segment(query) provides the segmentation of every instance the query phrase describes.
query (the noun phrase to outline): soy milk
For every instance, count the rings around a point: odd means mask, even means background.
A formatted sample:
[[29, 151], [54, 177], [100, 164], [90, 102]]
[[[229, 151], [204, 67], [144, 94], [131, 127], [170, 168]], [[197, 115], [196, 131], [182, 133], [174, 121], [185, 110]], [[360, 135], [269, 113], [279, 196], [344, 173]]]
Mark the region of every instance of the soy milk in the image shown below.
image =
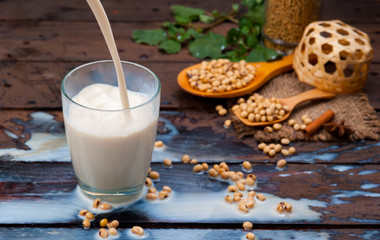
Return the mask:
[[[72, 100], [78, 104], [70, 102], [64, 118], [67, 138], [70, 150], [71, 157], [75, 173], [83, 189], [92, 189], [96, 192], [128, 192], [139, 191], [144, 183], [151, 160], [155, 139], [158, 117], [158, 108], [151, 104], [147, 103], [153, 96], [128, 90], [130, 109], [123, 111], [115, 111], [122, 109], [119, 91], [117, 87], [106, 84], [92, 84], [81, 90]], [[138, 110], [133, 109], [138, 106]]]
[[[81, 190], [92, 198], [98, 197], [113, 202], [129, 202], [137, 199], [141, 194], [152, 156], [157, 126], [160, 94], [160, 84], [158, 78], [149, 70], [142, 66], [128, 62], [121, 62], [118, 53], [109, 21], [100, 0], [86, 0], [95, 16], [112, 57], [112, 66], [109, 61], [101, 61], [85, 64], [71, 71], [64, 79], [61, 86], [62, 96], [62, 104], [64, 116], [66, 134], [75, 173], [78, 179]], [[116, 78], [118, 86], [113, 86]]]

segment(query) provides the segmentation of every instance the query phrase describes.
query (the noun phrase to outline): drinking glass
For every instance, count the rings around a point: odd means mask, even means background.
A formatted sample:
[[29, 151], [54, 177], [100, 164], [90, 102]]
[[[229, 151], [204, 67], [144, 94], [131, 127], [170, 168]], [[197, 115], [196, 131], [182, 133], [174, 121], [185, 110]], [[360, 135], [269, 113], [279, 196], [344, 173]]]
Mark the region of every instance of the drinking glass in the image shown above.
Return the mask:
[[[130, 107], [126, 109], [100, 109], [78, 103], [75, 96], [88, 86], [95, 84], [105, 84], [117, 87], [117, 77], [113, 62], [109, 60], [86, 63], [74, 69], [65, 76], [61, 85], [62, 104], [66, 136], [73, 166], [79, 186], [83, 193], [91, 198], [97, 198], [111, 202], [130, 202], [136, 200], [142, 195], [142, 191], [151, 161], [156, 134], [159, 111], [161, 85], [156, 75], [148, 69], [138, 64], [122, 61], [122, 66], [128, 91]], [[144, 100], [134, 104], [133, 98], [139, 98]]]

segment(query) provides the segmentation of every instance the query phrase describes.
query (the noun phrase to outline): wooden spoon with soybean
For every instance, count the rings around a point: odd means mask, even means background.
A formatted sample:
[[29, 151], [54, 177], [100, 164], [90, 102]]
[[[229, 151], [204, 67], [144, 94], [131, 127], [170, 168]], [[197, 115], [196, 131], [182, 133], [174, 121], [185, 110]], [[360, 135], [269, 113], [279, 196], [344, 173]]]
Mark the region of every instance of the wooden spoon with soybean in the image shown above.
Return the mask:
[[193, 88], [190, 85], [187, 73], [190, 70], [199, 68], [201, 64], [193, 65], [184, 69], [179, 73], [177, 78], [177, 82], [182, 89], [191, 94], [202, 97], [215, 98], [232, 98], [242, 96], [251, 93], [256, 90], [262, 86], [267, 82], [274, 77], [278, 75], [292, 70], [293, 55], [288, 55], [279, 60], [271, 62], [262, 62], [246, 63], [255, 67], [256, 71], [254, 78], [248, 85], [242, 88], [231, 91], [225, 92], [214, 92], [210, 93], [201, 91]]
[[279, 99], [282, 105], [284, 106], [284, 105], [288, 106], [290, 110], [280, 119], [277, 119], [273, 121], [267, 122], [252, 122], [247, 120], [249, 119], [241, 117], [241, 110], [239, 109], [235, 110], [234, 113], [240, 121], [242, 121], [245, 125], [252, 126], [262, 126], [271, 125], [275, 123], [281, 122], [287, 119], [290, 115], [296, 106], [304, 102], [319, 99], [329, 99], [335, 97], [335, 94], [327, 92], [317, 89], [314, 89], [304, 92], [292, 97]]

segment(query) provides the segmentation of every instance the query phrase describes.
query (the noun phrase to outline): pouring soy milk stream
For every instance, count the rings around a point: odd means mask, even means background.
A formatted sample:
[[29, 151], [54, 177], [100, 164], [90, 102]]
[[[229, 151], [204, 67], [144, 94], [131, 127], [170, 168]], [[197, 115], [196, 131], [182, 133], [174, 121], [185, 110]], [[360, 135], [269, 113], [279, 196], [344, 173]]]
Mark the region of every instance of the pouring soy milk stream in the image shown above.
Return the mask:
[[63, 79], [61, 87], [63, 112], [67, 139], [73, 166], [81, 191], [91, 198], [97, 197], [110, 202], [132, 202], [141, 196], [145, 180], [151, 161], [158, 121], [160, 96], [160, 83], [157, 77], [149, 70], [135, 63], [120, 61], [108, 19], [99, 0], [87, 0], [98, 22], [112, 57], [112, 61], [108, 60], [95, 62], [82, 65], [73, 70]]

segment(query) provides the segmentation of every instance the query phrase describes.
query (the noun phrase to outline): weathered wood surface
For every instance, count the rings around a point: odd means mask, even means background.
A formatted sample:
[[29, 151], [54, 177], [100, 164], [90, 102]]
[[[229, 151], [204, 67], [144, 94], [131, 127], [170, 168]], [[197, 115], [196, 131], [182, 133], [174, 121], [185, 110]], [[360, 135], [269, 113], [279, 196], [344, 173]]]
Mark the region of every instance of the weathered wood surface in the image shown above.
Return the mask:
[[[268, 162], [274, 162], [283, 157], [280, 153], [274, 158], [270, 158], [258, 150], [256, 141], [252, 138], [241, 139], [237, 138], [233, 127], [227, 129], [222, 126], [227, 117], [221, 117], [212, 109], [187, 109], [183, 111], [161, 111], [157, 139], [164, 141], [167, 147], [166, 151], [158, 151], [154, 160], [161, 160], [168, 157], [178, 161], [183, 154], [189, 154], [201, 161], [220, 161], [239, 162], [246, 160], [259, 163]], [[1, 127], [7, 131], [0, 135], [0, 148], [18, 148], [22, 155], [28, 155], [27, 148], [31, 152], [38, 152], [43, 145], [51, 144], [50, 138], [43, 142], [38, 135], [34, 141], [42, 146], [35, 149], [30, 149], [31, 143], [27, 143], [31, 137], [40, 133], [47, 133], [46, 137], [55, 136], [60, 138], [53, 141], [59, 141], [66, 146], [61, 110], [40, 112], [20, 110], [3, 111], [0, 117]], [[380, 163], [380, 144], [376, 142], [328, 143], [319, 142], [315, 143], [298, 142], [294, 144], [297, 150], [297, 155], [287, 157], [289, 162], [318, 163], [338, 163], [342, 164], [349, 163]], [[68, 155], [64, 157], [57, 153], [52, 156], [48, 161], [67, 161]], [[19, 160], [26, 160], [22, 156]], [[0, 153], [5, 151], [0, 149]]]
[[[256, 175], [258, 182], [255, 192], [267, 194], [267, 201], [274, 195], [279, 199], [269, 206], [264, 213], [258, 219], [255, 214], [234, 212], [228, 210], [238, 207], [234, 204], [226, 204], [223, 199], [228, 192], [227, 188], [230, 183], [212, 179], [205, 173], [201, 175], [192, 173], [193, 165], [177, 163], [170, 169], [165, 168], [161, 163], [153, 163], [151, 168], [160, 173], [160, 180], [154, 184], [158, 190], [167, 185], [173, 189], [175, 196], [162, 203], [158, 200], [151, 202], [145, 202], [141, 200], [129, 206], [110, 213], [99, 214], [96, 219], [117, 219], [123, 224], [130, 224], [136, 222], [143, 224], [153, 222], [164, 225], [172, 223], [183, 224], [210, 223], [224, 224], [231, 223], [237, 226], [246, 220], [250, 220], [257, 224], [274, 224], [343, 225], [380, 225], [380, 217], [379, 212], [374, 210], [380, 208], [380, 181], [378, 177], [380, 170], [380, 165], [335, 165], [315, 164], [311, 167], [307, 164], [291, 164], [283, 171], [279, 171], [275, 168], [275, 164], [255, 164], [252, 173]], [[0, 205], [0, 209], [5, 216], [0, 220], [0, 224], [14, 223], [63, 224], [81, 222], [75, 214], [82, 208], [89, 208], [91, 203], [79, 203], [75, 195], [76, 179], [70, 163], [30, 163], [2, 161], [2, 172], [0, 176], [0, 200], [8, 202]], [[271, 216], [276, 206], [281, 201], [291, 202], [293, 206], [293, 216], [300, 216], [299, 219], [276, 218], [275, 214]], [[306, 199], [306, 206], [322, 216], [309, 219], [301, 206]], [[50, 211], [54, 211], [54, 216], [51, 212], [45, 214], [51, 217], [32, 216], [33, 212], [43, 209], [45, 205], [49, 205]], [[241, 164], [230, 164], [230, 170], [241, 171]], [[186, 211], [183, 215], [184, 208], [174, 212], [168, 209], [186, 205]], [[18, 209], [24, 209], [23, 216], [18, 219], [12, 216], [17, 215]], [[260, 202], [253, 209], [260, 208]], [[18, 207], [12, 207], [11, 201]], [[63, 207], [65, 211], [59, 212]], [[217, 211], [211, 215], [208, 213]]]
[[[0, 43], [8, 47], [0, 49], [0, 59], [10, 61], [14, 60], [23, 61], [48, 61], [52, 62], [69, 61], [80, 61], [87, 62], [95, 60], [110, 59], [109, 54], [96, 22], [78, 22], [74, 24], [72, 22], [38, 21], [17, 21], [13, 22], [2, 22], [0, 26], [2, 30], [2, 34], [0, 34]], [[117, 22], [112, 25], [113, 30], [118, 46], [121, 59], [127, 60], [135, 62], [140, 61], [153, 61], [168, 62], [181, 61], [192, 63], [198, 61], [186, 50], [182, 50], [177, 54], [173, 55], [161, 54], [155, 46], [150, 46], [135, 44], [131, 38], [133, 30], [159, 28], [162, 24], [154, 22], [148, 24], [139, 22], [135, 23], [121, 22]], [[352, 25], [369, 34], [372, 40], [372, 45], [375, 50], [380, 48], [378, 23], [368, 24], [362, 24], [358, 23]], [[231, 24], [227, 23], [219, 26], [215, 31], [219, 33], [225, 33], [231, 28]], [[380, 63], [380, 55], [375, 52], [373, 62]]]
[[[72, 69], [82, 64], [81, 62], [59, 62], [55, 63], [37, 62], [2, 62], [0, 65], [0, 76], [2, 76], [0, 82], [0, 108], [26, 108], [30, 109], [37, 108], [61, 108], [60, 89], [60, 84], [64, 76]], [[170, 108], [190, 108], [202, 106], [204, 108], [212, 108], [220, 103], [225, 103], [225, 100], [207, 99], [191, 95], [181, 89], [176, 82], [178, 73], [183, 69], [189, 66], [190, 63], [172, 62], [168, 68], [168, 63], [160, 62], [138, 62], [155, 72], [162, 83], [161, 109]], [[371, 64], [366, 86], [364, 90], [368, 95], [371, 105], [380, 111], [380, 95], [378, 91], [380, 88], [380, 83], [379, 79], [380, 73], [380, 64]]]
[[[176, 83], [177, 73], [186, 66], [201, 61], [194, 58], [185, 50], [176, 55], [164, 55], [154, 47], [138, 45], [131, 40], [132, 30], [159, 27], [162, 21], [172, 20], [169, 10], [169, 5], [178, 4], [229, 12], [231, 3], [240, 2], [235, 0], [222, 1], [216, 0], [205, 1], [181, 0], [169, 2], [165, 0], [145, 0], [127, 3], [118, 0], [102, 1], [111, 20], [121, 57], [126, 60], [137, 62], [153, 70], [162, 82], [162, 92], [160, 122], [157, 138], [164, 141], [167, 147], [165, 151], [155, 150], [152, 168], [160, 172], [161, 178], [156, 186], [170, 185], [174, 190], [173, 198], [158, 204], [140, 201], [126, 208], [97, 216], [97, 220], [103, 217], [119, 219], [121, 223], [121, 239], [128, 239], [127, 231], [137, 223], [145, 228], [149, 239], [244, 239], [246, 232], [242, 231], [241, 223], [246, 220], [254, 221], [254, 232], [259, 239], [378, 239], [380, 222], [380, 181], [379, 176], [380, 142], [332, 143], [296, 143], [297, 154], [288, 158], [288, 168], [281, 172], [276, 170], [274, 164], [281, 156], [269, 158], [258, 151], [256, 142], [253, 138], [237, 139], [232, 128], [226, 129], [222, 127], [225, 117], [218, 116], [214, 110], [215, 105], [227, 101], [198, 98], [181, 91]], [[59, 89], [61, 80], [68, 71], [85, 62], [109, 58], [102, 36], [85, 1], [5, 0], [0, 2], [0, 76], [0, 210], [0, 238], [9, 239], [61, 239], [96, 238], [96, 227], [87, 232], [81, 229], [81, 221], [77, 215], [78, 210], [87, 206], [76, 197], [75, 188], [77, 184], [65, 144]], [[214, 163], [226, 160], [233, 170], [240, 170], [242, 161], [247, 160], [254, 163], [254, 172], [259, 179], [257, 191], [266, 193], [269, 199], [274, 196], [294, 202], [294, 208], [309, 201], [317, 205], [306, 208], [322, 216], [312, 220], [300, 218], [287, 222], [273, 216], [268, 218], [241, 214], [221, 200], [228, 183], [208, 178], [207, 174], [199, 175], [192, 174], [192, 166], [179, 163], [180, 157], [186, 153], [202, 162]], [[371, 37], [374, 54], [365, 91], [380, 117], [380, 62], [379, 1], [371, 0], [359, 1], [325, 0], [321, 15], [321, 19], [340, 19], [368, 33]], [[175, 162], [173, 169], [164, 169], [160, 162], [166, 157], [170, 157]], [[223, 24], [216, 31], [223, 34], [233, 24]], [[7, 149], [18, 156], [6, 154]]]
[[[33, 1], [23, 0], [3, 0], [0, 5], [0, 20], [31, 20], [70, 21], [93, 21], [93, 15], [88, 11], [88, 7], [85, 1], [67, 0], [64, 2], [37, 0]], [[139, 22], [168, 21], [172, 20], [169, 9], [170, 5], [166, 0], [151, 0], [131, 1], [126, 4], [122, 4], [116, 0], [110, 0], [103, 3], [111, 21], [126, 21]], [[363, 0], [359, 2], [354, 0], [330, 0], [328, 1], [323, 1], [324, 4], [321, 10], [321, 19], [340, 19], [348, 23], [354, 22], [367, 23], [379, 22], [380, 18], [378, 11], [380, 4], [377, 0]], [[226, 1], [212, 0], [206, 1], [183, 0], [172, 3], [200, 8], [210, 11], [216, 9], [222, 12], [227, 12], [231, 10], [231, 4], [241, 2], [238, 0], [224, 0]]]
[[[332, 240], [347, 239], [345, 240], [368, 239], [375, 239], [380, 238], [380, 232], [376, 229], [356, 229], [358, 228], [344, 229], [335, 228], [333, 229], [310, 229], [300, 230], [296, 229], [284, 230], [254, 230], [252, 231], [258, 239], [287, 239], [302, 240], [307, 239], [320, 240], [324, 240], [328, 239]], [[205, 239], [212, 240], [220, 240], [243, 239], [248, 232], [238, 229], [198, 229], [176, 228], [165, 229], [159, 228], [145, 228], [148, 239], [161, 240], [175, 240], [179, 239], [184, 240]], [[60, 228], [49, 227], [44, 229], [31, 227], [13, 228], [6, 227], [0, 229], [0, 236], [11, 236], [16, 239], [65, 239], [69, 240], [82, 239], [94, 239], [97, 234], [97, 229], [92, 229], [85, 231], [78, 229], [60, 227]], [[128, 233], [131, 229], [132, 226], [127, 228], [120, 228], [119, 233], [122, 239], [137, 239], [130, 236]]]

